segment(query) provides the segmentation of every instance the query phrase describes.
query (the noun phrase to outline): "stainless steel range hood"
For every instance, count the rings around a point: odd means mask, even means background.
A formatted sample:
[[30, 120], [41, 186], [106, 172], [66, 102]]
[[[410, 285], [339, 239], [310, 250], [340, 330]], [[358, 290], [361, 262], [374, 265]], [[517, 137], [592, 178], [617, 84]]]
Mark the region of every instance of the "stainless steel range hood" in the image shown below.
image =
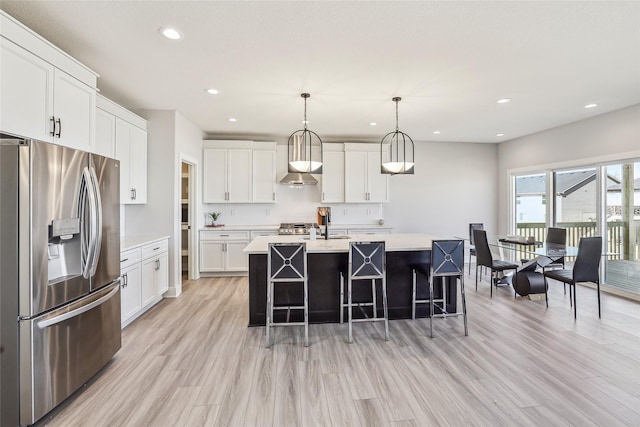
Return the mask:
[[290, 185], [317, 185], [318, 182], [311, 174], [307, 173], [294, 172], [290, 172], [281, 179], [280, 182], [281, 184]]

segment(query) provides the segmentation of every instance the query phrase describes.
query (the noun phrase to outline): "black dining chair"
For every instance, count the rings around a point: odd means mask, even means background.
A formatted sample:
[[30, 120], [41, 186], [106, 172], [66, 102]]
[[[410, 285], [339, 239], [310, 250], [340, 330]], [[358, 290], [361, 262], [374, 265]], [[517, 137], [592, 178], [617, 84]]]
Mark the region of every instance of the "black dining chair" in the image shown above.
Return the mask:
[[476, 257], [476, 252], [473, 233], [473, 230], [478, 229], [483, 231], [484, 227], [483, 223], [470, 223], [469, 226], [469, 235], [470, 239], [469, 254], [469, 276], [471, 272], [471, 258], [472, 256]]
[[492, 298], [493, 285], [497, 286], [498, 278], [496, 273], [511, 270], [515, 270], [520, 266], [516, 264], [501, 260], [494, 260], [490, 250], [485, 230], [474, 229], [473, 232], [476, 251], [476, 290], [477, 292], [478, 278], [478, 271], [479, 267], [484, 266], [490, 269], [491, 275], [491, 296]]
[[598, 311], [599, 317], [601, 317], [600, 286], [599, 277], [599, 268], [602, 251], [602, 237], [584, 237], [580, 239], [576, 260], [572, 269], [550, 270], [543, 273], [545, 277], [560, 281], [569, 285], [570, 294], [570, 298], [573, 298], [574, 318], [577, 318], [576, 295], [576, 291], [575, 287], [576, 283], [587, 282], [595, 283], [597, 287]]

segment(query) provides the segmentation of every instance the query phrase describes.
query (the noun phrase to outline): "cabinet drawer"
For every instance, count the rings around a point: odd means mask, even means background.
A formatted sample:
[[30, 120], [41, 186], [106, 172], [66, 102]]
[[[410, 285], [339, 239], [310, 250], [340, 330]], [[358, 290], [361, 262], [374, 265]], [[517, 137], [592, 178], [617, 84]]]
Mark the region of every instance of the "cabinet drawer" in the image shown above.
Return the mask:
[[164, 240], [158, 241], [153, 243], [142, 246], [142, 260], [156, 255], [168, 251], [168, 240]]
[[248, 241], [250, 237], [250, 231], [200, 231], [200, 239], [203, 241], [209, 241], [214, 240], [218, 241], [239, 240], [243, 240]]
[[141, 253], [140, 248], [130, 249], [131, 250], [122, 251], [120, 257], [120, 265], [121, 271], [132, 265], [140, 262], [141, 258]]
[[275, 230], [262, 230], [260, 231], [251, 231], [251, 240], [252, 240], [259, 236], [271, 236], [278, 235], [278, 232]]

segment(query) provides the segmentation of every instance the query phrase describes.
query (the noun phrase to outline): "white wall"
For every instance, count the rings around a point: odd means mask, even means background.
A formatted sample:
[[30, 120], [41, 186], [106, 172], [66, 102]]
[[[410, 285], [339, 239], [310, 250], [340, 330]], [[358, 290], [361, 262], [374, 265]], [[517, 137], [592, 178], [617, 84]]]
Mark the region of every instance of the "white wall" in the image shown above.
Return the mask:
[[458, 143], [444, 142], [415, 142], [415, 174], [390, 176], [390, 186], [391, 202], [385, 205], [385, 222], [394, 225], [396, 232], [422, 232], [444, 237], [457, 236], [468, 237], [469, 222], [483, 222], [487, 231], [496, 230], [497, 208], [497, 147], [493, 144]]
[[507, 233], [509, 228], [510, 171], [522, 172], [593, 164], [631, 158], [640, 157], [640, 104], [630, 107], [545, 131], [499, 144], [498, 149], [498, 174], [499, 204], [498, 219], [500, 226], [499, 233]]
[[181, 175], [180, 154], [183, 153], [199, 163], [201, 158], [201, 150], [202, 132], [176, 111], [162, 110], [141, 110], [135, 112], [148, 120], [147, 181], [147, 192], [148, 196], [146, 205], [128, 205], [125, 209], [127, 235], [169, 235], [169, 296], [176, 296], [181, 293], [180, 244], [180, 224], [181, 220], [180, 203], [180, 179]]

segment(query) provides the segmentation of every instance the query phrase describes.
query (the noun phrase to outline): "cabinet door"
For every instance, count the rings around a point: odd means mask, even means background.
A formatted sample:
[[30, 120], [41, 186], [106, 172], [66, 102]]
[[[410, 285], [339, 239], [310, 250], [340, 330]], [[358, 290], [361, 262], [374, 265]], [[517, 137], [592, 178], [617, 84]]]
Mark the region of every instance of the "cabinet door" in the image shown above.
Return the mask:
[[200, 241], [200, 271], [205, 272], [211, 272], [224, 271], [225, 267], [224, 258], [224, 248], [225, 242]]
[[123, 324], [137, 313], [141, 308], [141, 271], [140, 264], [135, 264], [122, 270], [121, 295], [121, 323]]
[[222, 203], [226, 202], [227, 184], [227, 162], [226, 158], [227, 154], [227, 149], [204, 149], [203, 156], [203, 203]]
[[367, 152], [354, 151], [345, 152], [345, 202], [367, 202], [368, 197], [367, 182]]
[[119, 118], [116, 118], [115, 156], [120, 162], [121, 175], [120, 176], [120, 199], [122, 204], [145, 204], [147, 201], [147, 132], [134, 125]]
[[154, 257], [142, 261], [141, 266], [142, 267], [141, 274], [142, 278], [141, 291], [141, 301], [142, 307], [146, 306], [153, 301], [157, 294], [156, 287], [156, 282], [157, 272], [160, 268], [159, 264], [160, 262], [158, 257]]
[[139, 127], [133, 125], [129, 125], [130, 138], [129, 165], [129, 184], [131, 189], [133, 189], [134, 199], [129, 203], [138, 204], [147, 204], [147, 132]]
[[328, 203], [341, 203], [345, 201], [345, 152], [339, 152], [325, 151], [323, 155], [322, 193], [322, 201]]
[[226, 256], [226, 271], [248, 271], [248, 256], [242, 252], [246, 246], [248, 242], [246, 241], [234, 241], [232, 242], [226, 242], [225, 252]]
[[115, 126], [116, 119], [114, 115], [98, 108], [96, 110], [96, 133], [95, 153], [112, 158], [115, 157]]
[[96, 91], [65, 72], [55, 69], [54, 74], [54, 115], [58, 123], [53, 142], [65, 146], [90, 152], [94, 151], [95, 125]]
[[369, 202], [388, 202], [389, 198], [388, 181], [388, 175], [381, 174], [380, 153], [378, 152], [367, 152], [367, 177], [368, 199]]
[[276, 152], [272, 150], [255, 150], [252, 155], [253, 171], [253, 203], [276, 203], [275, 195], [276, 177]]
[[130, 185], [130, 150], [131, 140], [130, 129], [132, 125], [119, 118], [116, 118], [115, 145], [115, 156], [120, 162], [120, 198], [121, 204], [130, 204], [134, 199], [133, 191]]
[[169, 285], [168, 262], [168, 253], [164, 253], [158, 256], [159, 264], [159, 268], [156, 272], [156, 295], [161, 296], [168, 290]]
[[52, 135], [53, 99], [54, 67], [41, 59], [0, 36], [0, 129], [5, 132], [49, 142], [53, 139]]
[[246, 149], [229, 149], [227, 160], [227, 188], [228, 194], [227, 201], [237, 203], [250, 203], [252, 200], [252, 150]]

